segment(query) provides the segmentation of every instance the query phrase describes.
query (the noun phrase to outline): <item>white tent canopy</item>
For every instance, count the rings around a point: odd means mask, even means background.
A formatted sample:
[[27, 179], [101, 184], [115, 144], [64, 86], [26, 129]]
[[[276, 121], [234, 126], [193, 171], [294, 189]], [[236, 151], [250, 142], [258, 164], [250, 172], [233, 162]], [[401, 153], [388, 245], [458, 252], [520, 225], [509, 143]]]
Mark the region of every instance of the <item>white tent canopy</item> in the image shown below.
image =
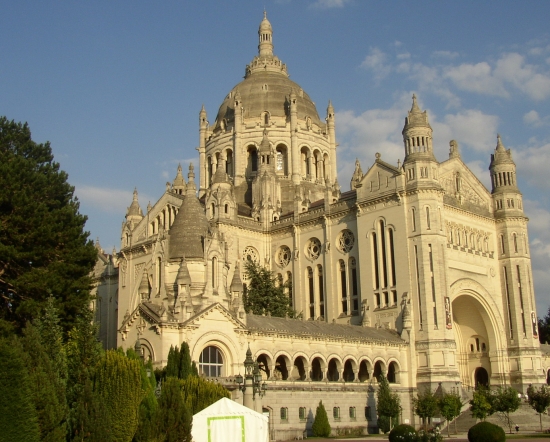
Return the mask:
[[241, 405], [227, 398], [223, 398], [193, 416], [192, 433], [193, 442], [269, 442], [268, 421], [267, 417], [255, 411]]

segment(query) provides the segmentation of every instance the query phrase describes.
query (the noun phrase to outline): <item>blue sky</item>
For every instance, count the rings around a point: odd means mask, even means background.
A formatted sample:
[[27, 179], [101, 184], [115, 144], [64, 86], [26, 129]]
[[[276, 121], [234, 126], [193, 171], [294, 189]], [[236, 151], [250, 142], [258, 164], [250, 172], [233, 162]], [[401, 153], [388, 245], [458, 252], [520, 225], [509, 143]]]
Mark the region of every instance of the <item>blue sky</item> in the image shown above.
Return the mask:
[[89, 216], [87, 230], [109, 251], [120, 243], [120, 227], [136, 186], [142, 209], [162, 196], [166, 182], [174, 178], [178, 163], [198, 162], [198, 112], [204, 103], [211, 124], [226, 93], [242, 79], [245, 67], [257, 52], [257, 30], [265, 7], [274, 30], [274, 52], [286, 63], [292, 79], [300, 84], [316, 103], [322, 118], [330, 98], [336, 110], [339, 178], [346, 189], [356, 156], [366, 171], [378, 151], [391, 164], [403, 157], [401, 131], [412, 93], [417, 93], [421, 107], [428, 110], [434, 133], [435, 154], [440, 161], [447, 159], [449, 139], [458, 140], [463, 158], [485, 185], [489, 186], [488, 164], [499, 132], [516, 161], [525, 210], [530, 219], [530, 240], [539, 317], [545, 314], [550, 304], [548, 262], [550, 255], [550, 185], [547, 168], [550, 163], [550, 1], [389, 1], [352, 0], [180, 1], [146, 2], [141, 1], [43, 2], [0, 2], [0, 114], [17, 121], [28, 121], [36, 142], [50, 141], [56, 159], [67, 172], [81, 202], [81, 212]]

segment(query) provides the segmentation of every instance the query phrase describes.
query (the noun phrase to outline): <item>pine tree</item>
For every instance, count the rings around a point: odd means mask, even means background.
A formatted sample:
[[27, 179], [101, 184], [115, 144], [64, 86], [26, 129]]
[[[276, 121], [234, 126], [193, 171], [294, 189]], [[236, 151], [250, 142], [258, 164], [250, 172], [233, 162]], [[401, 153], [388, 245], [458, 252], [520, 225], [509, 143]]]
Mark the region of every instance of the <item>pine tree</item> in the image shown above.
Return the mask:
[[159, 403], [158, 434], [164, 435], [164, 442], [174, 442], [191, 441], [191, 436], [192, 414], [189, 409], [185, 404], [181, 389], [181, 381], [174, 377], [168, 377], [162, 386], [161, 395], [159, 399]]
[[328, 418], [326, 410], [321, 400], [318, 406], [317, 405], [314, 421], [312, 425], [312, 430], [313, 436], [320, 437], [329, 437], [331, 433], [331, 429]]
[[53, 293], [60, 307], [61, 321], [65, 330], [70, 330], [77, 314], [88, 305], [91, 282], [90, 274], [97, 258], [97, 252], [84, 229], [86, 217], [79, 213], [79, 204], [74, 195], [74, 189], [67, 181], [67, 175], [54, 160], [49, 143], [39, 144], [32, 141], [28, 125], [9, 121], [4, 117], [0, 117], [0, 223], [2, 227], [0, 231], [0, 320], [7, 321], [20, 331], [27, 322], [39, 316], [48, 297]]
[[40, 440], [46, 442], [56, 442], [64, 440], [66, 436], [66, 421], [68, 412], [65, 394], [65, 386], [60, 380], [59, 376], [43, 345], [38, 329], [29, 323], [24, 330], [24, 336], [20, 339], [24, 350], [23, 359], [28, 372], [32, 398], [37, 414], [40, 431]]
[[152, 361], [148, 361], [145, 365], [142, 365], [141, 373], [142, 383], [142, 388], [144, 392], [144, 396], [140, 405], [138, 417], [138, 427], [134, 439], [135, 442], [154, 442], [157, 438], [157, 424], [159, 408], [157, 399], [155, 393], [156, 384], [155, 377], [153, 373]]
[[85, 439], [100, 440], [103, 433], [109, 428], [108, 423], [109, 418], [98, 395], [93, 388], [93, 383], [96, 369], [102, 354], [101, 344], [97, 340], [98, 326], [92, 322], [93, 314], [90, 309], [86, 307], [76, 319], [74, 328], [69, 332], [68, 342], [66, 346], [68, 374], [67, 385], [67, 402], [69, 406], [69, 417], [68, 421], [69, 429], [69, 440], [81, 441]]
[[291, 306], [289, 296], [284, 292], [287, 286], [279, 284], [277, 278], [266, 268], [252, 261], [247, 261], [245, 265], [246, 276], [250, 281], [247, 289], [243, 297], [245, 312], [259, 315], [266, 314], [277, 317], [295, 317], [295, 313]]
[[10, 339], [0, 338], [0, 439], [4, 442], [38, 442], [40, 439], [37, 413], [33, 401], [32, 388], [22, 355], [23, 351], [18, 343], [14, 338]]
[[384, 433], [390, 431], [393, 426], [397, 424], [397, 422], [400, 410], [400, 401], [397, 394], [391, 392], [388, 381], [385, 375], [382, 374], [379, 378], [377, 409], [379, 418], [377, 423]]
[[136, 359], [130, 359], [121, 352], [114, 350], [108, 350], [101, 359], [96, 370], [94, 381], [94, 390], [97, 391], [106, 410], [110, 417], [111, 424], [110, 429], [112, 440], [118, 442], [130, 442], [135, 434], [138, 424], [138, 411], [143, 395], [141, 373], [141, 362]]
[[168, 355], [166, 368], [165, 373], [165, 378], [172, 377], [179, 378], [180, 370], [180, 361], [181, 363], [180, 352], [178, 346], [174, 348], [171, 344]]
[[184, 341], [181, 346], [180, 353], [179, 373], [178, 378], [184, 380], [188, 378], [189, 376], [193, 375], [191, 359], [189, 345]]
[[194, 415], [216, 402], [223, 397], [230, 398], [230, 394], [228, 390], [220, 384], [201, 377], [191, 376], [186, 379], [181, 381], [181, 387], [184, 400], [192, 415]]

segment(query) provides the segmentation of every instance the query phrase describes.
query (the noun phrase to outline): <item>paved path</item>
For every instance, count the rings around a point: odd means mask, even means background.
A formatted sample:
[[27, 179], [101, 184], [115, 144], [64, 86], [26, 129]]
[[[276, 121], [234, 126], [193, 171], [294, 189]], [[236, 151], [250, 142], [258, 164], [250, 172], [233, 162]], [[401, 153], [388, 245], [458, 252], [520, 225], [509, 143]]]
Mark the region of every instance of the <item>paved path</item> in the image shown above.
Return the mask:
[[[382, 435], [378, 436], [372, 436], [361, 438], [330, 439], [308, 438], [313, 441], [329, 440], [335, 442], [387, 442], [389, 437]], [[550, 438], [550, 435], [543, 435], [539, 433], [525, 433], [526, 438], [519, 438], [507, 439], [515, 442], [533, 442], [539, 439], [544, 440]], [[447, 441], [452, 442], [468, 442], [467, 435], [463, 434], [454, 435], [452, 433], [450, 439], [445, 434], [444, 437], [443, 442]], [[539, 434], [539, 438], [534, 438], [531, 436], [535, 434]]]

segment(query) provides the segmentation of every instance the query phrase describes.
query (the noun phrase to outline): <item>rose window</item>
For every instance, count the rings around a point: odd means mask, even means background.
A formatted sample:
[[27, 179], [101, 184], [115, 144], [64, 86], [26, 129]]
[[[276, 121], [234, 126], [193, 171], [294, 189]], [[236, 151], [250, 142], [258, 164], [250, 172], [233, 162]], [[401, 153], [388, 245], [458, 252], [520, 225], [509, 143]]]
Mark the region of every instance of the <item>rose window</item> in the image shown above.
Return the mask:
[[244, 249], [243, 254], [243, 261], [251, 261], [255, 263], [259, 263], [259, 255], [256, 249], [250, 246], [249, 246]]
[[306, 246], [306, 251], [305, 251], [307, 258], [308, 258], [312, 260], [316, 260], [319, 256], [321, 252], [321, 244], [318, 238], [311, 238], [308, 242]]
[[281, 246], [278, 251], [276, 257], [276, 262], [278, 266], [282, 268], [286, 267], [289, 263], [291, 259], [291, 251], [289, 247], [285, 246]]
[[337, 239], [337, 246], [339, 250], [345, 253], [346, 253], [352, 250], [354, 245], [355, 237], [354, 239], [354, 234], [349, 230], [343, 230], [339, 235]]

